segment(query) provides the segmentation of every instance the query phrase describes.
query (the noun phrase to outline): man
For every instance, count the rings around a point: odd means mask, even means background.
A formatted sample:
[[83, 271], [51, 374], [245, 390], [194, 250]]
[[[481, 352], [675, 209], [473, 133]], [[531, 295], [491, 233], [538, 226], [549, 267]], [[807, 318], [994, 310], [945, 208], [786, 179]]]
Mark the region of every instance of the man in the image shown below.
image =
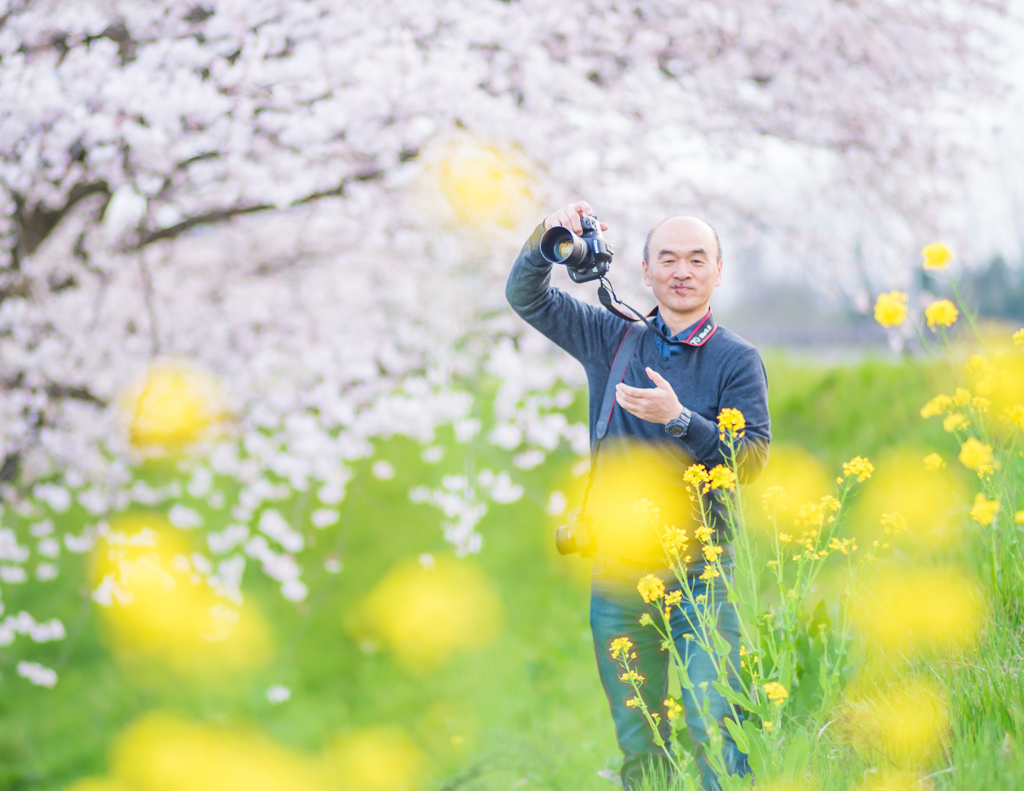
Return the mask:
[[[662, 523], [677, 523], [691, 507], [682, 475], [693, 462], [710, 468], [725, 463], [725, 443], [720, 440], [717, 418], [723, 408], [739, 409], [746, 419], [746, 433], [739, 447], [740, 484], [754, 480], [764, 468], [770, 436], [766, 374], [758, 350], [714, 321], [709, 305], [713, 291], [721, 282], [723, 263], [717, 234], [707, 223], [692, 217], [671, 217], [657, 224], [648, 235], [641, 264], [645, 283], [651, 289], [658, 306], [649, 319], [665, 339], [647, 329], [641, 337], [617, 390], [610, 418], [599, 413], [612, 365], [629, 323], [606, 310], [579, 301], [550, 285], [550, 265], [539, 253], [539, 242], [545, 230], [559, 225], [581, 235], [581, 216], [594, 213], [585, 201], [564, 206], [544, 220], [524, 246], [509, 277], [505, 295], [517, 314], [584, 364], [589, 383], [591, 443], [595, 446], [598, 425], [607, 419], [607, 431], [597, 448], [587, 512], [596, 517], [614, 511], [622, 521], [630, 521], [601, 498], [603, 492], [615, 491], [629, 471], [614, 454], [640, 442], [648, 459], [654, 458], [668, 481], [670, 496], [659, 503]], [[640, 692], [650, 710], [661, 713], [661, 738], [670, 743], [668, 719], [665, 715], [669, 658], [653, 628], [638, 626], [640, 614], [649, 611], [636, 589], [636, 582], [648, 573], [663, 578], [668, 593], [680, 587], [661, 553], [655, 558], [642, 544], [636, 551], [620, 539], [599, 537], [592, 575], [591, 624], [601, 680], [606, 691], [624, 760], [621, 773], [625, 789], [638, 788], [642, 774], [667, 759], [641, 713], [625, 704], [634, 694], [632, 687], [618, 679], [621, 671], [608, 650], [611, 640], [627, 635], [635, 647], [637, 665], [645, 680]], [[683, 695], [687, 731], [694, 746], [705, 790], [720, 788], [703, 750], [710, 736], [701, 712], [706, 702], [716, 722], [734, 713], [725, 698], [712, 687], [716, 677], [712, 659], [689, 639], [691, 628], [680, 609], [673, 614], [673, 639], [688, 664], [695, 691]], [[727, 601], [723, 580], [698, 581], [703, 566], [697, 562], [687, 570], [695, 586], [719, 603], [717, 626], [732, 648], [732, 667], [739, 668], [739, 630], [735, 607]], [[716, 532], [715, 543], [727, 548], [722, 560], [728, 574], [732, 562], [722, 500], [711, 498], [709, 524]], [[730, 773], [748, 773], [747, 761], [723, 726], [725, 762]], [[627, 533], [642, 533], [641, 525], [619, 525]], [[649, 470], [639, 474], [640, 480], [652, 477]]]

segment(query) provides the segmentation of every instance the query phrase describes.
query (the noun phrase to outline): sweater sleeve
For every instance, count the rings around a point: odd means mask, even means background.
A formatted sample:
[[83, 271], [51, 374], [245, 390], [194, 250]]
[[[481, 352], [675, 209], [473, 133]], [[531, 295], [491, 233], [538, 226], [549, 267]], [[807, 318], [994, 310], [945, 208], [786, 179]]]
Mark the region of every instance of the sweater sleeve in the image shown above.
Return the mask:
[[[719, 401], [719, 410], [727, 408], [737, 409], [745, 416], [745, 435], [737, 442], [737, 454], [739, 481], [743, 485], [755, 481], [763, 471], [767, 461], [771, 437], [768, 401], [767, 377], [763, 362], [757, 350], [752, 348], [742, 355], [727, 377]], [[717, 423], [693, 411], [686, 434], [680, 440], [694, 459], [710, 467], [727, 462], [728, 444], [720, 439]]]
[[506, 298], [516, 313], [536, 329], [584, 364], [600, 361], [607, 363], [618, 344], [627, 323], [602, 309], [575, 299], [559, 289], [550, 286], [551, 264], [540, 255], [539, 244], [545, 230], [542, 223], [535, 230], [523, 247], [512, 269], [506, 285]]

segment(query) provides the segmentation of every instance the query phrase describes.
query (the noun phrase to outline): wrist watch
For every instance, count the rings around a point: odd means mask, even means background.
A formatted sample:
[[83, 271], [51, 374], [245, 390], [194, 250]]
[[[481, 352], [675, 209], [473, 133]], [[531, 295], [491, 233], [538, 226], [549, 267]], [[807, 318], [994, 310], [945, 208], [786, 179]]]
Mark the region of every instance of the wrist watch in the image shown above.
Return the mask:
[[674, 437], [682, 437], [686, 435], [690, 421], [691, 411], [684, 406], [679, 416], [671, 420], [665, 424], [665, 431], [670, 435]]

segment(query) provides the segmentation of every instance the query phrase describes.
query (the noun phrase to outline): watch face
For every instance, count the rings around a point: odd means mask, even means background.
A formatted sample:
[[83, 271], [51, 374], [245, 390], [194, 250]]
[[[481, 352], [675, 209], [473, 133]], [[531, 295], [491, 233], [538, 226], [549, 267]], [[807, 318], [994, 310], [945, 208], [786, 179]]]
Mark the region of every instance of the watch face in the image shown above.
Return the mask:
[[676, 424], [671, 424], [666, 427], [666, 430], [670, 435], [678, 437], [683, 433], [683, 426]]

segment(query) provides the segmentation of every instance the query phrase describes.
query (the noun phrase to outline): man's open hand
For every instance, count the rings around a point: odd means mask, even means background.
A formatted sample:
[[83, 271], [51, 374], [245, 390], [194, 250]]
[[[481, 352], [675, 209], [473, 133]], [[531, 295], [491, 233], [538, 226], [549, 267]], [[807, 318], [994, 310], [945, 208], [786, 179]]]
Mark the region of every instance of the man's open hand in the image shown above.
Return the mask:
[[645, 370], [656, 387], [650, 388], [638, 388], [621, 383], [616, 386], [616, 400], [619, 405], [633, 415], [645, 421], [664, 424], [680, 416], [683, 408], [672, 387], [659, 373], [649, 367]]
[[[567, 204], [545, 219], [544, 224], [545, 231], [558, 225], [564, 227], [578, 235], [582, 235], [582, 225], [579, 218], [584, 215], [594, 215], [590, 206], [585, 200], [572, 204]], [[608, 226], [601, 222], [601, 231], [608, 230]]]

